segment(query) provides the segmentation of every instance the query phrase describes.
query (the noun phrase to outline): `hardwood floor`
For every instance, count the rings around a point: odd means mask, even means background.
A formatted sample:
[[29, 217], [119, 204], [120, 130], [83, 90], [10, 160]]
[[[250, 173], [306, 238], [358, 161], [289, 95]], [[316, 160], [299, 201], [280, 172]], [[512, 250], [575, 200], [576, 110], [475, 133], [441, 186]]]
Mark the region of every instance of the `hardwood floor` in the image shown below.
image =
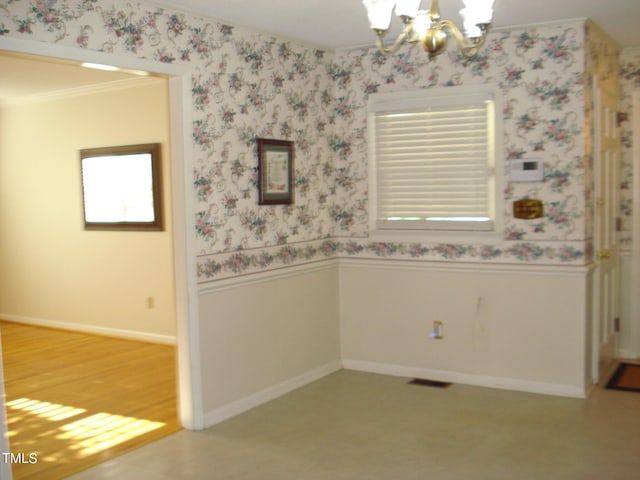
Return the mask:
[[177, 416], [175, 347], [32, 326], [0, 321], [4, 366], [6, 401], [14, 479], [60, 479], [181, 429]]

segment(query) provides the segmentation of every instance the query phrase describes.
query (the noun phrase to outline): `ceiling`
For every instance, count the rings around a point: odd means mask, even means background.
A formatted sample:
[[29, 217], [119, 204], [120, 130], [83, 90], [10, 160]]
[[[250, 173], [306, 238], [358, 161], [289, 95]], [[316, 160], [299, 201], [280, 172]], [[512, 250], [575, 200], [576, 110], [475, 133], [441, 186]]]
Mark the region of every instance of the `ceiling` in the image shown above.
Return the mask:
[[[207, 0], [154, 0], [156, 4], [202, 14], [235, 24], [250, 27], [323, 47], [336, 48], [360, 46], [374, 43], [373, 35], [369, 29], [366, 12], [361, 0], [246, 0], [223, 1]], [[613, 37], [621, 47], [640, 47], [640, 0], [495, 0], [493, 29], [567, 19], [590, 18]], [[440, 10], [443, 18], [449, 18], [458, 22], [458, 13], [463, 5], [462, 0], [440, 0]], [[428, 8], [429, 0], [423, 0], [423, 8]]]
[[[375, 38], [368, 26], [366, 11], [360, 0], [270, 0], [238, 0], [230, 1], [200, 0], [150, 0], [155, 4], [210, 17], [236, 25], [240, 25], [325, 48], [344, 48], [369, 45], [374, 45]], [[493, 29], [502, 29], [514, 26], [581, 18], [590, 18], [610, 35], [623, 48], [640, 47], [640, 0], [538, 0], [534, 1], [516, 0], [495, 0]], [[86, 69], [66, 63], [46, 62], [46, 74], [41, 73], [43, 62], [12, 55], [4, 55], [0, 51], [0, 105], [19, 99], [37, 98], [53, 91], [61, 93], [86, 86], [109, 82], [120, 82], [134, 77], [122, 72], [106, 72]], [[441, 15], [460, 23], [458, 11], [462, 8], [462, 0], [440, 0]], [[395, 23], [391, 36], [400, 29], [400, 22], [394, 19]], [[427, 8], [425, 0], [423, 8]]]

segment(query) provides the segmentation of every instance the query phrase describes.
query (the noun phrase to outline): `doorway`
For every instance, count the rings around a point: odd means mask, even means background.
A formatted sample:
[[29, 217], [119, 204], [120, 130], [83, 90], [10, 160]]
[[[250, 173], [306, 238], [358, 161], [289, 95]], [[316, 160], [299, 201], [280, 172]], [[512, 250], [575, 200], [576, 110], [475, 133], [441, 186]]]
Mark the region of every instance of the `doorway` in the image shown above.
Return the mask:
[[[170, 343], [175, 341], [175, 319], [170, 182], [167, 170], [171, 160], [169, 153], [168, 86], [165, 78], [101, 72], [33, 57], [9, 55], [0, 52], [0, 70], [12, 72], [0, 79], [1, 99], [3, 103], [0, 148], [2, 163], [0, 182], [2, 236], [0, 310], [6, 320], [87, 332]], [[79, 157], [84, 148], [152, 143], [159, 145], [154, 159], [158, 165], [154, 176], [157, 207], [167, 204], [164, 209], [154, 207], [154, 214], [166, 209], [166, 227], [144, 232], [137, 226], [117, 231], [107, 228], [87, 227], [83, 209], [87, 196], [82, 190], [82, 171]], [[121, 175], [117, 180], [121, 185], [131, 175]]]
[[[194, 245], [187, 223], [187, 218], [193, 218], [193, 205], [187, 192], [190, 185], [186, 180], [191, 171], [191, 143], [188, 136], [191, 114], [191, 72], [189, 68], [134, 58], [124, 58], [101, 52], [93, 52], [50, 44], [0, 37], [0, 49], [20, 54], [43, 56], [76, 63], [88, 61], [114, 65], [125, 69], [140, 70], [167, 76], [169, 84], [171, 164], [171, 195], [173, 207], [174, 278], [176, 302], [178, 389], [180, 423], [185, 428], [195, 430], [203, 429], [199, 347], [196, 334], [198, 315]], [[0, 394], [4, 394], [4, 385], [0, 385]], [[3, 425], [5, 434], [7, 425]]]

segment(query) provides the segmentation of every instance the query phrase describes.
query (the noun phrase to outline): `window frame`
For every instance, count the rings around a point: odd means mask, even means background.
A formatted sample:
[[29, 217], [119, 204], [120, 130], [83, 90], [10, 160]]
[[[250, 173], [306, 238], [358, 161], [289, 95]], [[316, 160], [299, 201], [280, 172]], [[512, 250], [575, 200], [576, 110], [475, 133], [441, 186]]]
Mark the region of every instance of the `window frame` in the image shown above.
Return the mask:
[[[372, 94], [369, 98], [367, 108], [368, 162], [369, 188], [369, 236], [375, 240], [400, 240], [415, 241], [419, 240], [452, 241], [472, 241], [480, 243], [493, 242], [502, 239], [504, 227], [504, 173], [505, 163], [503, 151], [503, 107], [502, 94], [497, 85], [489, 84], [440, 87], [409, 91]], [[488, 230], [461, 229], [459, 225], [453, 225], [453, 228], [443, 228], [451, 225], [455, 222], [435, 222], [416, 224], [416, 228], [379, 228], [377, 220], [377, 192], [376, 131], [375, 119], [376, 113], [384, 109], [409, 108], [415, 110], [415, 106], [437, 103], [439, 98], [456, 96], [465, 97], [478, 95], [490, 96], [493, 100], [493, 113], [494, 122], [492, 136], [493, 137], [490, 161], [492, 165], [494, 186], [491, 193], [492, 228]]]
[[[83, 221], [85, 230], [134, 231], [164, 231], [164, 215], [163, 198], [161, 144], [157, 143], [102, 147], [79, 150], [80, 164], [80, 178], [82, 191]], [[150, 192], [146, 191], [147, 186], [146, 179], [144, 184], [138, 185], [138, 189], [145, 194], [150, 194], [151, 206], [153, 213], [153, 218], [149, 220], [136, 219], [130, 220], [123, 218], [111, 221], [103, 220], [94, 220], [89, 216], [88, 205], [88, 198], [95, 197], [85, 179], [85, 162], [89, 162], [102, 159], [105, 169], [111, 159], [121, 157], [149, 156]], [[112, 184], [114, 191], [119, 188], [119, 181]], [[110, 201], [108, 196], [106, 202]]]

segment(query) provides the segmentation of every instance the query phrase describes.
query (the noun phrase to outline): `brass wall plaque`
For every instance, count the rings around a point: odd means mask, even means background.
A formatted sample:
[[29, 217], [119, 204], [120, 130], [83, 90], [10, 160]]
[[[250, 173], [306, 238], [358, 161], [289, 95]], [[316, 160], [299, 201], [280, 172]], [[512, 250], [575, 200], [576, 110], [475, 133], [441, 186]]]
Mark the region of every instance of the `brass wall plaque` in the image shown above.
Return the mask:
[[533, 199], [522, 199], [513, 202], [513, 213], [515, 218], [524, 219], [535, 219], [540, 218], [544, 216], [544, 210], [542, 201]]

